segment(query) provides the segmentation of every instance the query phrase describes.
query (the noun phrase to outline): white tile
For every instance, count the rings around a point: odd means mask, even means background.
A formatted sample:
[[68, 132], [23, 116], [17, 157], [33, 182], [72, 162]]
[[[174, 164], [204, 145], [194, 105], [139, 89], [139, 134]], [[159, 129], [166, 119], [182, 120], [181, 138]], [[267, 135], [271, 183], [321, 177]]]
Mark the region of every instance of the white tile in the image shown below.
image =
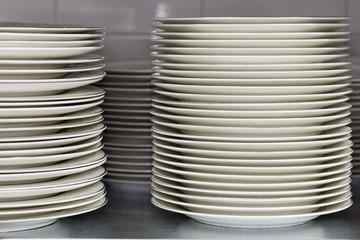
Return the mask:
[[55, 23], [54, 19], [55, 13], [55, 0], [30, 0], [32, 1], [26, 0], [0, 0], [0, 21], [26, 22], [45, 23]]
[[116, 0], [58, 0], [58, 23], [73, 23], [87, 25], [105, 26], [107, 28], [106, 32], [119, 33], [141, 33], [148, 34], [152, 29], [152, 19], [155, 17], [180, 17], [178, 16], [186, 17], [201, 16], [201, 0]]
[[104, 48], [98, 52], [100, 54], [104, 56], [106, 61], [123, 60], [131, 60], [146, 59], [150, 59], [150, 51], [151, 53], [150, 46], [151, 46], [150, 35], [117, 35], [107, 34], [105, 38], [104, 44]]
[[[346, 14], [346, 4], [347, 0], [250, 0], [204, 0], [204, 16], [342, 16]], [[356, 1], [360, 0], [353, 0]]]

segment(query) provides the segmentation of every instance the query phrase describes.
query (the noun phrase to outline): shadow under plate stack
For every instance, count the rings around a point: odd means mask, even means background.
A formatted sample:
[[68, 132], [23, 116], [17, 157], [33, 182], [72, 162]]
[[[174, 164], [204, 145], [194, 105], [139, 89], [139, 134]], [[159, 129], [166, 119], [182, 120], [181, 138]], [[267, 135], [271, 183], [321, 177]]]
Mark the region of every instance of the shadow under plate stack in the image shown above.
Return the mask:
[[102, 87], [106, 92], [105, 100], [102, 106], [104, 109], [105, 122], [107, 128], [104, 134], [104, 150], [108, 157], [106, 164], [108, 173], [105, 177], [106, 181], [116, 183], [117, 185], [129, 190], [150, 190], [152, 144], [151, 129], [150, 112], [152, 89], [150, 81], [152, 72], [150, 61], [125, 61], [123, 62], [114, 62], [106, 64], [106, 77], [100, 82], [96, 84]]
[[280, 227], [301, 224], [322, 215], [344, 210], [352, 204], [350, 188], [351, 160], [352, 147], [348, 97], [351, 92], [350, 86], [349, 63], [345, 59], [350, 34], [343, 29], [348, 27], [347, 17], [242, 17], [236, 18], [164, 18], [155, 20], [154, 44], [155, 71], [153, 84], [156, 95], [153, 99], [153, 126], [154, 163], [152, 183], [152, 202], [160, 208], [184, 214], [200, 222], [215, 225], [234, 227], [253, 227], [257, 228]]
[[106, 201], [104, 184], [100, 181], [106, 172], [102, 165], [107, 159], [102, 149], [102, 133], [105, 128], [103, 123], [102, 110], [99, 106], [103, 101], [104, 93], [102, 89], [89, 85], [101, 80], [105, 74], [102, 56], [88, 54], [102, 48], [102, 28], [92, 27], [11, 23], [0, 23], [0, 193], [0, 232], [15, 231], [39, 227], [51, 224], [59, 218], [76, 215], [94, 210], [104, 205]]

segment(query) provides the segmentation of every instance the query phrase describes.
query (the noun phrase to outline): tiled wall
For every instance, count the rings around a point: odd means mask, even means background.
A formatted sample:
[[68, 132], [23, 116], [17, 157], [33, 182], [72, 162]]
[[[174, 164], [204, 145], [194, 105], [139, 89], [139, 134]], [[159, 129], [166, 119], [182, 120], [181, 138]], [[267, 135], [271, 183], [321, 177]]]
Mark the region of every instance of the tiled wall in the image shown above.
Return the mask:
[[0, 21], [17, 21], [38, 22], [80, 24], [100, 26], [105, 26], [107, 34], [103, 53], [109, 61], [117, 59], [131, 59], [148, 58], [151, 44], [150, 38], [152, 29], [152, 18], [157, 17], [188, 17], [211, 16], [340, 16], [349, 15], [352, 19], [352, 40], [351, 42], [353, 56], [360, 56], [360, 5], [360, 0], [0, 0]]

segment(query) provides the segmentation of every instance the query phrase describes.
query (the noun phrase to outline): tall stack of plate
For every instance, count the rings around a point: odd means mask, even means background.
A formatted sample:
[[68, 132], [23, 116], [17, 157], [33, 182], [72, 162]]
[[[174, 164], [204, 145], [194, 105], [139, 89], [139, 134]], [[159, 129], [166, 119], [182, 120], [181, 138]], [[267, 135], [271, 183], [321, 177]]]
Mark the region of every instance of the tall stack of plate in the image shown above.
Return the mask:
[[350, 87], [349, 62], [345, 61], [349, 33], [345, 31], [347, 17], [276, 17], [262, 18], [241, 18], [170, 18], [156, 19], [153, 53], [155, 67], [154, 82], [153, 114], [154, 160], [152, 186], [153, 202], [156, 206], [171, 211], [185, 214], [198, 221], [209, 224], [236, 227], [277, 227], [301, 224], [322, 215], [340, 211], [351, 206], [350, 178], [352, 145], [349, 112], [351, 105], [347, 103]]
[[105, 74], [103, 70], [103, 57], [89, 54], [102, 47], [102, 28], [73, 26], [45, 25], [13, 23], [1, 23], [0, 28], [0, 195], [0, 231], [15, 231], [43, 226], [53, 223], [59, 218], [76, 215], [94, 210], [104, 205], [106, 201], [104, 186], [100, 181], [106, 172], [102, 165], [106, 160], [106, 156], [102, 149], [102, 133], [105, 127], [103, 123], [102, 110], [99, 106], [103, 101], [104, 90], [88, 85], [101, 80]]
[[107, 129], [104, 134], [104, 150], [107, 154], [108, 158], [106, 165], [108, 173], [104, 179], [121, 184], [126, 187], [140, 189], [150, 189], [151, 165], [152, 146], [150, 113], [152, 89], [150, 82], [152, 78], [151, 61], [123, 61], [121, 62], [113, 62], [106, 65], [107, 76], [100, 82], [96, 84], [106, 90], [105, 102], [101, 105], [104, 109], [105, 122]]

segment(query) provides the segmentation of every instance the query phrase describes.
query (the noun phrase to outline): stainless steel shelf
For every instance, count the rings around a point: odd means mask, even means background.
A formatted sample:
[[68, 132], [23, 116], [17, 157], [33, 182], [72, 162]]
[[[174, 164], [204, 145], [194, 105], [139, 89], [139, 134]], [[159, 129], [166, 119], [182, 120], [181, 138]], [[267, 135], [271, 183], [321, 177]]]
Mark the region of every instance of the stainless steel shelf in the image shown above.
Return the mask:
[[74, 217], [59, 220], [54, 224], [44, 228], [19, 232], [0, 234], [0, 238], [93, 238], [134, 239], [238, 239], [250, 239], [254, 240], [261, 239], [271, 240], [288, 239], [360, 239], [360, 176], [353, 176], [353, 197], [354, 203], [351, 208], [339, 213], [321, 217], [314, 220], [306, 224], [294, 227], [271, 229], [238, 229], [218, 227], [211, 226], [198, 223], [190, 219], [185, 216], [164, 211], [153, 206], [150, 202], [150, 194], [147, 192], [125, 190], [122, 186], [112, 184], [108, 184], [109, 202], [106, 206], [94, 212]]

